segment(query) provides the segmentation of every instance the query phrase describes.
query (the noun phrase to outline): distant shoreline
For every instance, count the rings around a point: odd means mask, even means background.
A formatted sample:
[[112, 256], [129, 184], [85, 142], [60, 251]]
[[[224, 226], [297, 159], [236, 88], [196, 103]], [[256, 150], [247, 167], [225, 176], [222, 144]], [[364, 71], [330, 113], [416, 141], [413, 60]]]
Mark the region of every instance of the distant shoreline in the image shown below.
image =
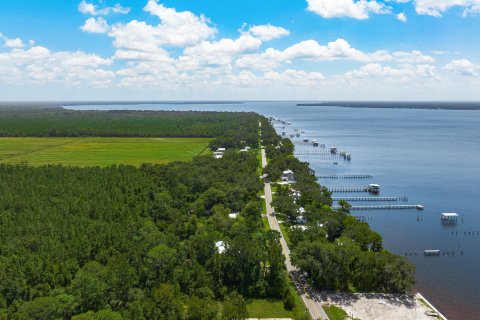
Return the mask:
[[308, 103], [298, 103], [297, 106], [310, 107], [338, 107], [361, 108], [395, 109], [421, 109], [454, 110], [480, 110], [480, 102], [413, 102], [377, 101], [333, 101], [328, 102]]

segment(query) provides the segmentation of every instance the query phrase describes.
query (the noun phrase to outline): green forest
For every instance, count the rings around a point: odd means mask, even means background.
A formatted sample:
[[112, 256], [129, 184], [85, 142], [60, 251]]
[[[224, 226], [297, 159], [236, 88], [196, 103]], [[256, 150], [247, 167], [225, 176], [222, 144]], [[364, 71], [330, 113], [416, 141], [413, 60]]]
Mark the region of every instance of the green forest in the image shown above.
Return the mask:
[[[248, 145], [257, 148], [245, 154], [235, 149], [228, 150], [222, 159], [214, 159], [210, 156], [195, 157], [192, 162], [175, 162], [165, 165], [91, 167], [87, 168], [55, 166], [0, 165], [0, 319], [243, 319], [247, 317], [246, 300], [252, 298], [273, 298], [281, 300], [287, 289], [287, 279], [277, 233], [265, 230], [261, 219], [262, 205], [260, 194], [262, 186], [258, 173], [258, 114], [195, 113], [157, 113], [150, 115], [135, 112], [131, 124], [146, 135], [162, 135], [165, 130], [161, 122], [169, 123], [177, 135], [206, 136], [214, 138], [213, 143], [228, 147]], [[129, 124], [129, 113], [93, 113], [91, 124], [83, 113], [43, 110], [36, 110], [37, 114], [20, 113], [17, 128], [9, 123], [11, 130], [2, 125], [4, 135], [33, 135], [46, 133], [41, 128], [53, 128], [64, 135], [85, 132], [116, 136], [115, 124], [98, 125], [107, 117], [121, 118], [124, 124]], [[48, 119], [52, 112], [59, 117], [71, 117], [68, 127], [63, 121]], [[33, 124], [35, 118], [43, 119], [36, 128]], [[145, 125], [142, 118], [153, 116]], [[240, 213], [232, 220], [229, 213]], [[190, 128], [182, 127], [187, 123], [193, 124]], [[127, 133], [133, 135], [139, 132], [133, 130]], [[30, 123], [21, 119], [32, 119]]]
[[242, 144], [256, 146], [258, 139], [257, 126], [259, 117], [256, 113], [234, 112], [204, 112], [190, 111], [186, 112], [166, 111], [142, 111], [120, 110], [98, 111], [77, 111], [60, 108], [13, 108], [1, 107], [0, 112], [0, 137], [178, 137], [216, 138], [212, 143], [212, 147], [221, 145], [227, 148], [238, 147]]
[[[82, 112], [48, 109], [29, 112], [6, 110], [0, 112], [0, 136], [88, 135], [109, 136], [193, 136], [213, 138], [211, 148], [228, 147], [222, 159], [215, 159], [211, 156], [199, 156], [188, 162], [174, 162], [162, 165], [87, 167], [0, 165], [0, 319], [60, 319], [71, 320], [144, 319], [241, 319], [248, 318], [247, 301], [251, 299], [273, 299], [283, 302], [285, 308], [293, 310], [292, 295], [281, 249], [279, 232], [266, 230], [261, 217], [263, 184], [259, 176], [258, 121], [262, 122], [262, 144], [266, 146], [270, 162], [265, 171], [273, 182], [287, 168], [294, 170], [301, 197], [295, 201], [288, 188], [278, 188], [273, 204], [293, 225], [299, 206], [305, 207], [309, 228], [303, 232], [297, 229], [289, 230], [293, 262], [306, 273], [313, 285], [324, 290], [403, 292], [413, 284], [414, 267], [404, 259], [383, 250], [381, 237], [365, 223], [357, 222], [349, 213], [347, 204], [342, 210], [332, 211], [330, 193], [318, 184], [308, 165], [293, 157], [293, 143], [277, 135], [267, 119], [253, 113], [162, 112]], [[253, 148], [248, 152], [240, 152], [235, 148], [247, 145]]]
[[[245, 306], [244, 297], [282, 297], [285, 289], [286, 276], [277, 233], [264, 231], [260, 215], [261, 205], [258, 194], [262, 186], [256, 174], [258, 163], [256, 155], [232, 151], [220, 160], [200, 156], [191, 162], [175, 163], [163, 166], [144, 165], [139, 169], [128, 166], [101, 168], [69, 168], [58, 166], [38, 167], [0, 165], [0, 253], [0, 307], [4, 317], [19, 319], [122, 319], [213, 319], [221, 313], [223, 319], [244, 318]], [[225, 251], [221, 252], [215, 245], [219, 241], [224, 241]], [[232, 211], [241, 213], [235, 220], [227, 217]]]

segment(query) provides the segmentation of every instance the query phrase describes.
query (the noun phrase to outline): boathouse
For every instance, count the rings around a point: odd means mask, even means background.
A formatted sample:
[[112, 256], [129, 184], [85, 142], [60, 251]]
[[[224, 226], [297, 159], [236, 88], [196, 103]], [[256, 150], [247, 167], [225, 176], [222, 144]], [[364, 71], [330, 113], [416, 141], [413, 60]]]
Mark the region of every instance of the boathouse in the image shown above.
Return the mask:
[[377, 194], [380, 192], [380, 185], [378, 184], [369, 184], [367, 187], [367, 191], [370, 193]]
[[441, 221], [445, 223], [456, 223], [459, 215], [456, 213], [442, 213], [441, 216]]

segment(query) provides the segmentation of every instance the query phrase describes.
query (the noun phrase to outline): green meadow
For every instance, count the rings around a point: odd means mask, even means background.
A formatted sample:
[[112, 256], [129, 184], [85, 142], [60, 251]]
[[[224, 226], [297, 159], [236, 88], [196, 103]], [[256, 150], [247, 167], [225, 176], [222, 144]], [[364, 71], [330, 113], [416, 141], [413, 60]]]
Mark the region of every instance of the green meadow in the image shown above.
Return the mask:
[[77, 138], [58, 138], [0, 138], [0, 163], [8, 163], [12, 164], [25, 163], [29, 165], [38, 166], [52, 164], [60, 164], [70, 166], [106, 166], [116, 164], [125, 164], [137, 166], [146, 163], [162, 164], [174, 161], [187, 161], [200, 154], [208, 152], [208, 145], [211, 139], [207, 138], [107, 138], [99, 137]]

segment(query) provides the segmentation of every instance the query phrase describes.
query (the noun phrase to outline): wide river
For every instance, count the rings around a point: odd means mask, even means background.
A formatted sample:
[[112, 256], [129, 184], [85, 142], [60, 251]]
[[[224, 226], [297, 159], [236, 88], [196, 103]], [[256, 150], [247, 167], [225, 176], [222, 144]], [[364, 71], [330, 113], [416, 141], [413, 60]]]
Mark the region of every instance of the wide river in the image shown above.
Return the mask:
[[[353, 211], [353, 215], [364, 216], [372, 227], [383, 236], [385, 249], [406, 257], [417, 266], [415, 289], [421, 292], [450, 319], [480, 319], [480, 111], [433, 110], [419, 109], [379, 109], [361, 108], [298, 106], [296, 102], [248, 102], [227, 104], [190, 104], [120, 105], [89, 105], [69, 107], [75, 109], [195, 110], [230, 111], [253, 111], [292, 122], [285, 130], [278, 126], [279, 132], [286, 131], [288, 136], [297, 128], [305, 131], [301, 138], [307, 137], [327, 146], [325, 150], [298, 144], [299, 159], [310, 162], [317, 175], [367, 174], [373, 177], [366, 179], [320, 179], [321, 184], [330, 187], [359, 187], [372, 183], [381, 184], [380, 196], [407, 197], [409, 201], [387, 202], [352, 202], [351, 205], [419, 204], [424, 206], [425, 210], [379, 210]], [[352, 154], [352, 161], [347, 161], [326, 155], [305, 156], [306, 152], [316, 151], [328, 151], [330, 146], [337, 146], [340, 152], [344, 150]], [[440, 216], [444, 212], [455, 212], [459, 214], [458, 224], [442, 224]], [[423, 253], [425, 249], [441, 250], [440, 256], [425, 257]], [[370, 196], [366, 193], [335, 193], [334, 196]]]

